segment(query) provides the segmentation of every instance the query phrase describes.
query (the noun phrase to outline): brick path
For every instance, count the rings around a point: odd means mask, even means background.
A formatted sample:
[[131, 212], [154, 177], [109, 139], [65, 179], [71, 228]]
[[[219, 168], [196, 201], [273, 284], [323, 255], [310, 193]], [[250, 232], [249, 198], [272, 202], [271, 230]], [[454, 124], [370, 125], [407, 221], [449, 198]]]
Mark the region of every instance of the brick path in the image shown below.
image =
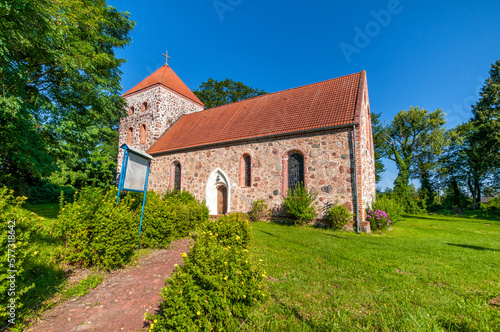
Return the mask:
[[142, 258], [137, 266], [131, 266], [107, 276], [101, 284], [84, 296], [74, 300], [65, 302], [45, 313], [40, 321], [27, 331], [48, 332], [91, 331], [104, 331], [108, 332], [119, 331], [147, 331], [148, 323], [143, 320], [145, 312], [155, 313], [159, 309], [160, 297], [160, 291], [164, 286], [164, 279], [170, 276], [174, 269], [175, 264], [182, 264], [181, 253], [189, 251], [190, 239], [183, 239], [173, 242], [169, 250], [158, 250]]

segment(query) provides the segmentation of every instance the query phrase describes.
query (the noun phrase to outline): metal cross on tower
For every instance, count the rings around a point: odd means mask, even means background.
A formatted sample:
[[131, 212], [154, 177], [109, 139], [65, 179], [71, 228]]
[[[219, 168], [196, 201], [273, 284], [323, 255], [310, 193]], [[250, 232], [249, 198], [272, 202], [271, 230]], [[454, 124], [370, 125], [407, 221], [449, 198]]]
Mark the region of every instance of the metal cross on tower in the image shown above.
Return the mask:
[[172, 58], [168, 56], [168, 51], [166, 51], [165, 54], [161, 54], [166, 58], [165, 61], [165, 65], [169, 66], [168, 65], [168, 59], [170, 59]]

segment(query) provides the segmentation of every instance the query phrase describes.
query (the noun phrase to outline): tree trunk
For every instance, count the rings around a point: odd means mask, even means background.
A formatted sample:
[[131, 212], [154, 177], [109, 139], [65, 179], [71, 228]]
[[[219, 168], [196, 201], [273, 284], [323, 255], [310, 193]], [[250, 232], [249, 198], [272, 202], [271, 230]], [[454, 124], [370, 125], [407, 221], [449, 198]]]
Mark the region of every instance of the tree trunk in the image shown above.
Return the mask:
[[481, 205], [481, 191], [479, 179], [475, 178], [474, 181], [475, 186], [476, 190], [476, 208], [474, 209], [480, 209]]
[[406, 198], [408, 191], [408, 186], [410, 174], [410, 166], [411, 156], [407, 157], [403, 159], [397, 151], [394, 152], [396, 159], [396, 163], [399, 171], [397, 177], [395, 181], [395, 192], [400, 195], [402, 195]]
[[476, 197], [474, 187], [471, 180], [470, 176], [468, 176], [467, 179], [467, 185], [469, 189], [469, 191], [472, 197], [473, 201], [472, 206], [474, 211], [476, 208]]

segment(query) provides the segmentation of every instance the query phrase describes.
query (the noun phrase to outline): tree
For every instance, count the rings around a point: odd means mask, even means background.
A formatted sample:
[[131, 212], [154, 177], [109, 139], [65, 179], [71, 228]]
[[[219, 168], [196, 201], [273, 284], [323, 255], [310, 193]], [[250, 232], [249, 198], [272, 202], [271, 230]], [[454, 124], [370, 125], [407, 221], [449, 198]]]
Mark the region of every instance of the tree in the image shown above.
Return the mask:
[[376, 182], [379, 182], [383, 173], [386, 171], [385, 167], [382, 161], [382, 156], [384, 155], [383, 148], [384, 144], [383, 133], [384, 133], [382, 124], [380, 123], [380, 119], [381, 113], [371, 113], [371, 121], [373, 134], [374, 154], [375, 160], [375, 164]]
[[219, 81], [209, 78], [207, 81], [202, 83], [198, 89], [193, 91], [196, 96], [204, 103], [206, 108], [211, 108], [247, 99], [266, 94], [266, 91], [260, 90], [247, 86], [240, 82], [236, 82], [231, 79], [226, 78], [225, 80]]
[[69, 144], [64, 144], [60, 145], [62, 157], [57, 161], [58, 169], [50, 177], [50, 182], [59, 185], [70, 185], [77, 188], [81, 188], [86, 186], [103, 187], [110, 185], [115, 181], [117, 164], [116, 163], [118, 152], [118, 131], [110, 127], [100, 128], [88, 128], [85, 146], [92, 146], [94, 149], [79, 148]]
[[[468, 158], [473, 156], [468, 151], [467, 141], [472, 127], [470, 123], [465, 123], [447, 131], [446, 135], [448, 139], [448, 143], [439, 159], [439, 166], [437, 169], [435, 180], [439, 183], [439, 187], [444, 189], [445, 193], [442, 203], [445, 208], [452, 208], [456, 207], [463, 208], [468, 208], [468, 197], [464, 194], [468, 189], [467, 185], [471, 176], [474, 163]], [[472, 190], [470, 196], [474, 196]]]
[[481, 142], [482, 148], [489, 152], [496, 152], [495, 154], [490, 156], [494, 159], [496, 165], [498, 165], [500, 158], [499, 151], [500, 153], [500, 59], [496, 63], [492, 64], [492, 67], [489, 73], [490, 77], [486, 81], [481, 90], [481, 98], [473, 107], [472, 111], [474, 124], [477, 128], [475, 139]]
[[383, 152], [389, 159], [395, 161], [398, 169], [398, 175], [395, 181], [395, 193], [405, 199], [409, 198], [409, 190], [408, 186], [411, 172], [417, 172], [423, 174], [425, 180], [427, 180], [426, 175], [435, 165], [427, 162], [432, 155], [440, 155], [446, 143], [445, 131], [444, 127], [445, 123], [444, 114], [440, 108], [430, 113], [423, 108], [411, 106], [409, 110], [403, 110], [396, 115], [391, 123], [383, 128], [383, 132], [381, 136], [383, 141]]
[[120, 96], [120, 66], [125, 60], [115, 58], [114, 50], [130, 44], [129, 33], [133, 27], [133, 22], [129, 20], [129, 14], [117, 11], [103, 0], [55, 0], [21, 0], [0, 3], [0, 147], [0, 185], [12, 185], [17, 182], [48, 175], [56, 168], [56, 161], [65, 160], [68, 150], [74, 151], [79, 150], [87, 153], [75, 153], [84, 162], [85, 155], [94, 150], [96, 141], [85, 139], [89, 135], [101, 136], [94, 131], [106, 131], [117, 126], [120, 116], [124, 115], [124, 101]]
[[441, 167], [438, 172], [445, 187], [455, 187], [455, 182], [459, 189], [468, 191], [472, 200], [472, 206], [474, 210], [480, 208], [481, 196], [485, 188], [493, 188], [498, 179], [496, 175], [497, 168], [491, 166], [493, 158], [487, 158], [482, 145], [477, 139], [478, 128], [472, 119], [466, 123], [460, 125], [452, 129], [447, 133], [450, 138], [450, 143], [441, 157]]
[[[477, 103], [472, 108], [473, 117], [472, 120], [474, 128], [470, 136], [470, 145], [474, 147], [474, 151], [480, 160], [478, 160], [482, 172], [492, 176], [492, 179], [498, 179], [496, 175], [500, 166], [500, 59], [493, 64], [489, 73], [490, 77], [486, 81], [481, 90], [481, 97]], [[498, 188], [500, 185], [497, 180], [490, 184], [494, 188]], [[480, 202], [481, 195], [481, 191], [476, 191], [477, 201]]]

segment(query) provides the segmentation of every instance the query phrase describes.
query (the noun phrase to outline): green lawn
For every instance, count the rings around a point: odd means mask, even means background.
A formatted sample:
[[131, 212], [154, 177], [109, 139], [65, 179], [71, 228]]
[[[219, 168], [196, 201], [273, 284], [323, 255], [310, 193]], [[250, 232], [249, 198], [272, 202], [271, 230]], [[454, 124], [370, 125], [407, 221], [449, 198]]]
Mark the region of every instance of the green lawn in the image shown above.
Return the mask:
[[37, 204], [33, 204], [25, 203], [23, 207], [30, 211], [35, 213], [40, 216], [49, 219], [49, 221], [54, 219], [57, 218], [58, 213], [60, 208], [58, 203]]
[[261, 259], [268, 276], [267, 283], [270, 294], [268, 301], [256, 309], [246, 327], [247, 330], [323, 331], [500, 331], [500, 308], [487, 303], [492, 299], [500, 296], [500, 221], [475, 220], [432, 216], [412, 216], [406, 218], [385, 234], [357, 234], [350, 232], [335, 232], [307, 227], [288, 226], [263, 222], [253, 224], [253, 242], [252, 253], [255, 259]]
[[25, 204], [24, 208], [43, 217], [40, 232], [38, 232], [33, 240], [32, 245], [35, 249], [35, 257], [33, 257], [33, 263], [28, 268], [30, 281], [33, 283], [33, 288], [30, 292], [24, 304], [23, 312], [31, 312], [27, 316], [23, 315], [24, 319], [36, 319], [42, 311], [47, 309], [52, 303], [48, 302], [54, 295], [64, 289], [67, 276], [64, 269], [61, 265], [59, 255], [64, 245], [60, 240], [55, 239], [52, 235], [52, 227], [56, 220], [59, 209], [59, 204], [41, 204], [37, 205]]

